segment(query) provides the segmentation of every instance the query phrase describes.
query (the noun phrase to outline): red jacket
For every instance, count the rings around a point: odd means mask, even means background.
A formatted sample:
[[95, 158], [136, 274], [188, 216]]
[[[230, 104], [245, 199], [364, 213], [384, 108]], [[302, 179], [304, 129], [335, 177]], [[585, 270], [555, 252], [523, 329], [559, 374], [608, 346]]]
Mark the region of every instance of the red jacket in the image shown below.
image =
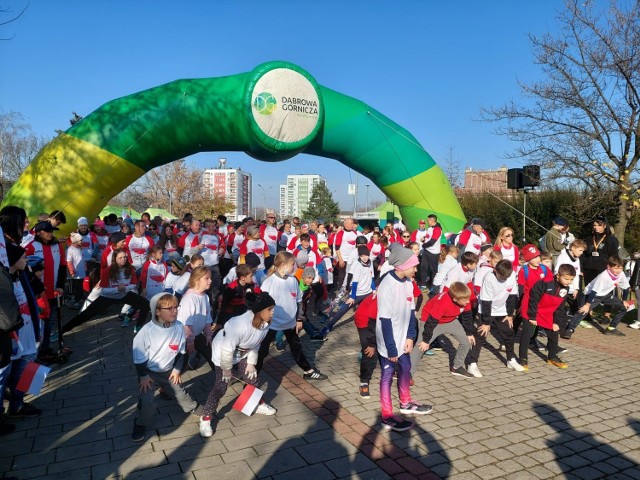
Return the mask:
[[520, 270], [518, 274], [518, 279], [519, 293], [521, 300], [520, 312], [523, 319], [529, 319], [528, 314], [528, 307], [530, 292], [534, 285], [541, 280], [545, 281], [545, 282], [553, 280], [553, 275], [551, 271], [543, 265], [533, 268], [527, 263]]
[[465, 331], [469, 335], [473, 332], [471, 301], [466, 306], [462, 307], [454, 302], [448, 291], [433, 297], [427, 302], [423, 308], [420, 320], [426, 322], [424, 327], [423, 340], [427, 343], [431, 338], [435, 327], [440, 323], [449, 323], [457, 319], [461, 322]]
[[554, 321], [554, 315], [562, 306], [568, 295], [569, 287], [564, 287], [559, 284], [555, 278], [550, 281], [539, 281], [531, 288], [527, 319], [535, 320], [540, 327], [548, 329], [552, 329]]

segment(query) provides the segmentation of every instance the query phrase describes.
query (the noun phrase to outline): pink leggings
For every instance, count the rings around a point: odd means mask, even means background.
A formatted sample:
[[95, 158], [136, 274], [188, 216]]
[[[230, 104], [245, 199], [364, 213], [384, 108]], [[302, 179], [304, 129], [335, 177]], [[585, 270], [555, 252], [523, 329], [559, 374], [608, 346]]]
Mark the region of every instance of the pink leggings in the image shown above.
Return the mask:
[[380, 382], [380, 391], [381, 413], [383, 419], [388, 418], [393, 416], [393, 410], [391, 394], [391, 389], [394, 372], [397, 371], [397, 380], [398, 392], [401, 404], [406, 404], [411, 402], [410, 387], [410, 378], [411, 362], [409, 354], [404, 354], [399, 357], [397, 362], [391, 362], [388, 358], [380, 356], [381, 377]]

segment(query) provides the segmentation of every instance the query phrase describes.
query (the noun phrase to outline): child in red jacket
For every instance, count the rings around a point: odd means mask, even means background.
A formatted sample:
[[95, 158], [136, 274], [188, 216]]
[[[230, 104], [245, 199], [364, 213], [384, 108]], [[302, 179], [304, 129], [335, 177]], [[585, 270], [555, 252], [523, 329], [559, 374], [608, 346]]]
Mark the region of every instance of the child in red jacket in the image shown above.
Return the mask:
[[[559, 348], [558, 343], [558, 331], [565, 327], [568, 317], [562, 308], [568, 295], [569, 287], [576, 275], [576, 270], [572, 265], [564, 264], [559, 266], [557, 274], [552, 281], [538, 281], [531, 290], [528, 305], [527, 322], [544, 330], [548, 339], [547, 348], [548, 352], [547, 363], [563, 369], [569, 366], [558, 357]], [[527, 347], [529, 338], [523, 337], [520, 343], [520, 364], [528, 370]], [[523, 336], [528, 332], [533, 332], [533, 329], [523, 329]]]
[[452, 375], [466, 377], [474, 377], [466, 369], [464, 363], [471, 346], [476, 341], [473, 334], [472, 311], [470, 302], [471, 292], [469, 287], [461, 282], [455, 282], [450, 285], [448, 290], [430, 299], [425, 305], [422, 311], [421, 320], [424, 324], [422, 340], [417, 346], [420, 352], [426, 352], [432, 340], [443, 334], [451, 334], [459, 343], [451, 370]]

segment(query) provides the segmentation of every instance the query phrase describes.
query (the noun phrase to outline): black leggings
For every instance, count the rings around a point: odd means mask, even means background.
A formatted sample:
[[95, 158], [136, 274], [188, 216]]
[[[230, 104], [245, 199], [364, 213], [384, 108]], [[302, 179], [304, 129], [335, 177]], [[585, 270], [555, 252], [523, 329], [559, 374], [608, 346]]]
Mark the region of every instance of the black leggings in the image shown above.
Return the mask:
[[141, 296], [132, 292], [128, 292], [123, 298], [117, 299], [100, 296], [94, 301], [83, 311], [74, 317], [67, 323], [63, 327], [63, 333], [67, 333], [83, 323], [91, 319], [98, 314], [103, 313], [109, 307], [113, 305], [130, 305], [140, 312], [137, 324], [138, 328], [145, 324], [150, 308], [148, 300]]
[[365, 349], [368, 347], [376, 348], [376, 318], [370, 318], [367, 327], [357, 329], [360, 341], [362, 356], [360, 366], [360, 383], [369, 383], [378, 360], [377, 350], [370, 358], [365, 353]]
[[[294, 328], [283, 331], [290, 348], [291, 353], [298, 366], [304, 371], [307, 372], [312, 368], [303, 352], [300, 339]], [[260, 372], [264, 363], [264, 359], [268, 356], [271, 342], [275, 339], [277, 331], [270, 329], [260, 345], [258, 359], [256, 367], [258, 372]]]

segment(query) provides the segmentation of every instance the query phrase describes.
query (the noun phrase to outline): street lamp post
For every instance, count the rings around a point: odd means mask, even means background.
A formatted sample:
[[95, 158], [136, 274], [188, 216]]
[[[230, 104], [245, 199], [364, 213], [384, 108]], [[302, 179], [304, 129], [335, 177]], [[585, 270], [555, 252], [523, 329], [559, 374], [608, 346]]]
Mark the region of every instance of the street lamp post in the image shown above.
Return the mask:
[[270, 186], [265, 189], [261, 184], [257, 184], [263, 192], [263, 207], [265, 211], [265, 217], [266, 215], [266, 209], [267, 195], [267, 191], [273, 188], [273, 186]]
[[369, 190], [370, 184], [365, 184], [366, 190], [366, 204], [365, 211], [368, 212], [369, 210]]

